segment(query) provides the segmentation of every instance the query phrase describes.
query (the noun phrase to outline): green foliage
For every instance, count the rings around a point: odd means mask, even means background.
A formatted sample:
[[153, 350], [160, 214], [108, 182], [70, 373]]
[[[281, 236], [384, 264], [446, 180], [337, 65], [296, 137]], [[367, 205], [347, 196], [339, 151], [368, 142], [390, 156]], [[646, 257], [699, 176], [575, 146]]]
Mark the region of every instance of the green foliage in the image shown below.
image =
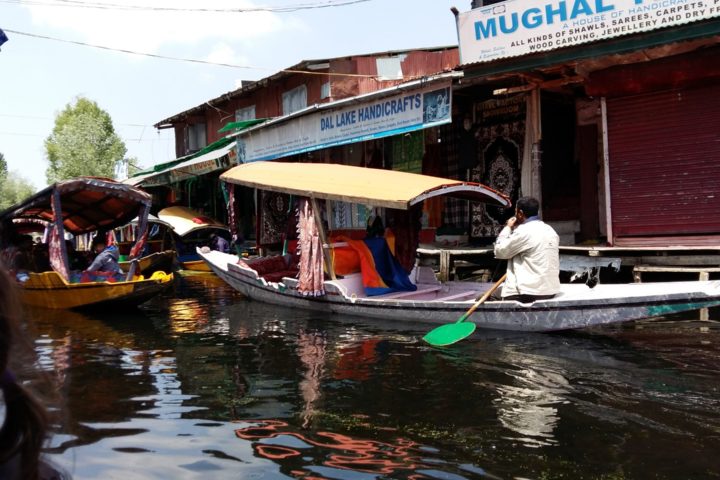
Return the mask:
[[114, 178], [116, 164], [122, 161], [127, 150], [124, 143], [115, 132], [110, 115], [99, 107], [95, 102], [80, 96], [73, 104], [69, 104], [56, 117], [53, 132], [45, 141], [46, 154], [50, 165], [46, 171], [47, 180], [51, 184], [61, 180], [82, 176], [94, 176]]
[[[34, 193], [35, 189], [31, 183], [19, 175], [12, 171], [8, 173], [5, 166], [5, 176], [0, 179], [0, 211], [4, 210], [15, 204], [20, 202]], [[4, 159], [0, 164], [0, 170], [2, 170], [4, 163]]]
[[0, 184], [4, 181], [8, 174], [7, 163], [2, 153], [0, 153]]
[[127, 165], [127, 177], [131, 177], [140, 171], [144, 169], [139, 163], [137, 157], [129, 157], [124, 160]]

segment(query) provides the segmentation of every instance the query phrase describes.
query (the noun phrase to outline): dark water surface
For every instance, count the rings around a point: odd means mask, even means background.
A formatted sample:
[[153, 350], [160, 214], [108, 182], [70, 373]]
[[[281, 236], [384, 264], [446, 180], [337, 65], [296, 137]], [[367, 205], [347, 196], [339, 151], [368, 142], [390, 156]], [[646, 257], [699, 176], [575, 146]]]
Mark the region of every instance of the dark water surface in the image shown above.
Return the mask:
[[482, 332], [445, 350], [432, 349], [419, 340], [427, 329], [277, 308], [245, 300], [212, 276], [182, 277], [175, 292], [130, 313], [31, 312], [36, 324], [35, 345], [42, 367], [59, 386], [62, 421], [51, 445], [51, 457], [79, 479], [398, 479], [555, 479], [720, 478], [720, 324], [677, 319], [617, 328], [558, 334]]

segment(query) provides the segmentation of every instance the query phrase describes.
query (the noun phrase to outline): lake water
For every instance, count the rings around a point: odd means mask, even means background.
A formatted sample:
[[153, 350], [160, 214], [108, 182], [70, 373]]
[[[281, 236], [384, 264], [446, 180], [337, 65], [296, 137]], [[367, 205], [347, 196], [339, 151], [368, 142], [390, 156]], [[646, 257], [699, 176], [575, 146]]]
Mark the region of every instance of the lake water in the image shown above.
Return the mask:
[[33, 342], [42, 367], [59, 392], [54, 402], [60, 415], [49, 450], [51, 458], [79, 479], [463, 479], [683, 479], [720, 477], [720, 324], [680, 318], [588, 331], [554, 334], [480, 332], [448, 349], [433, 349], [419, 340], [428, 329], [272, 307], [243, 299], [211, 274], [180, 278], [175, 292], [130, 312], [88, 313], [33, 311]]

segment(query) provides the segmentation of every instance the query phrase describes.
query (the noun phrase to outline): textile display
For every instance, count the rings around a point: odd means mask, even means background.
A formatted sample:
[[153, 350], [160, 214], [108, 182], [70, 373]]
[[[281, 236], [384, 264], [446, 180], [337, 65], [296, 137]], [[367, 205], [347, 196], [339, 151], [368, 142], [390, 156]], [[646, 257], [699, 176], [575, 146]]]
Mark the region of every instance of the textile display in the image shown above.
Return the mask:
[[418, 288], [409, 280], [408, 275], [395, 257], [391, 253], [385, 238], [367, 238], [363, 240], [353, 240], [343, 236], [341, 241], [346, 241], [350, 249], [354, 251], [359, 258], [360, 270], [366, 295], [371, 296], [381, 295], [399, 291], [414, 291]]
[[[440, 148], [441, 152], [440, 157], [446, 159], [447, 165], [447, 179], [467, 180], [467, 171], [460, 168], [459, 161], [459, 132], [462, 127], [456, 120], [452, 123], [438, 127], [440, 131]], [[468, 201], [454, 198], [445, 199], [444, 219], [443, 223], [447, 226], [457, 228], [466, 228], [468, 215]]]
[[[388, 209], [386, 213], [388, 222], [388, 228], [392, 233], [392, 239], [393, 245], [391, 248], [395, 257], [406, 273], [410, 273], [415, 265], [416, 255], [416, 251], [419, 244], [419, 233], [421, 228], [422, 206], [417, 204], [405, 210]], [[386, 237], [389, 236], [386, 232]]]
[[[526, 102], [525, 95], [519, 95], [508, 98], [488, 101], [477, 104], [475, 113], [480, 127], [474, 132], [477, 139], [477, 162], [470, 172], [470, 180], [484, 184], [509, 196], [513, 202], [518, 198], [520, 190], [520, 166], [524, 151], [526, 116]], [[470, 214], [470, 240], [492, 242], [499, 233], [508, 217], [512, 215], [513, 210], [479, 203], [472, 203]]]
[[139, 217], [139, 221], [135, 235], [136, 237], [136, 242], [130, 250], [129, 259], [139, 258], [144, 250], [148, 235], [148, 217], [150, 209], [150, 205], [146, 205], [141, 213]]
[[274, 192], [260, 191], [260, 216], [258, 238], [258, 244], [261, 246], [281, 244], [285, 238], [285, 234], [288, 222], [292, 214], [290, 207], [290, 195]]
[[306, 296], [321, 296], [325, 294], [323, 286], [324, 276], [324, 264], [322, 246], [318, 228], [310, 201], [305, 198], [301, 198], [298, 203], [298, 252], [300, 260], [297, 291]]
[[[425, 151], [422, 164], [422, 173], [431, 176], [447, 178], [447, 170], [444, 160], [440, 156], [441, 152], [437, 140], [437, 136], [434, 130], [432, 135], [428, 133], [428, 142], [425, 146]], [[440, 196], [427, 199], [423, 202], [423, 211], [426, 216], [427, 224], [422, 226], [432, 228], [437, 228], [443, 225], [443, 212], [445, 205], [445, 198]]]
[[60, 192], [56, 189], [52, 195], [52, 203], [53, 221], [48, 244], [50, 266], [66, 281], [69, 281], [69, 263], [66, 245], [64, 236], [63, 217], [60, 199]]
[[223, 188], [227, 193], [226, 197], [227, 199], [227, 207], [229, 227], [231, 234], [231, 243], [236, 246], [240, 244], [239, 239], [240, 237], [237, 222], [237, 211], [235, 201], [235, 197], [236, 189], [234, 184], [223, 182], [222, 184]]

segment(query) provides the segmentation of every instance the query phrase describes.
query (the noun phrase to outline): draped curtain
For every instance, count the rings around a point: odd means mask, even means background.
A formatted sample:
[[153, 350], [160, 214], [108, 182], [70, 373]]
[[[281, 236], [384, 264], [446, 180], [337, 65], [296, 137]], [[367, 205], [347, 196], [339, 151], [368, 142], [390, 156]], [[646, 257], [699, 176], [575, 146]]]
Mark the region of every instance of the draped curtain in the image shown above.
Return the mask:
[[323, 286], [324, 276], [324, 267], [322, 246], [318, 228], [310, 201], [305, 198], [300, 198], [298, 206], [298, 252], [300, 258], [298, 284], [298, 291], [305, 296], [321, 296], [325, 294]]

